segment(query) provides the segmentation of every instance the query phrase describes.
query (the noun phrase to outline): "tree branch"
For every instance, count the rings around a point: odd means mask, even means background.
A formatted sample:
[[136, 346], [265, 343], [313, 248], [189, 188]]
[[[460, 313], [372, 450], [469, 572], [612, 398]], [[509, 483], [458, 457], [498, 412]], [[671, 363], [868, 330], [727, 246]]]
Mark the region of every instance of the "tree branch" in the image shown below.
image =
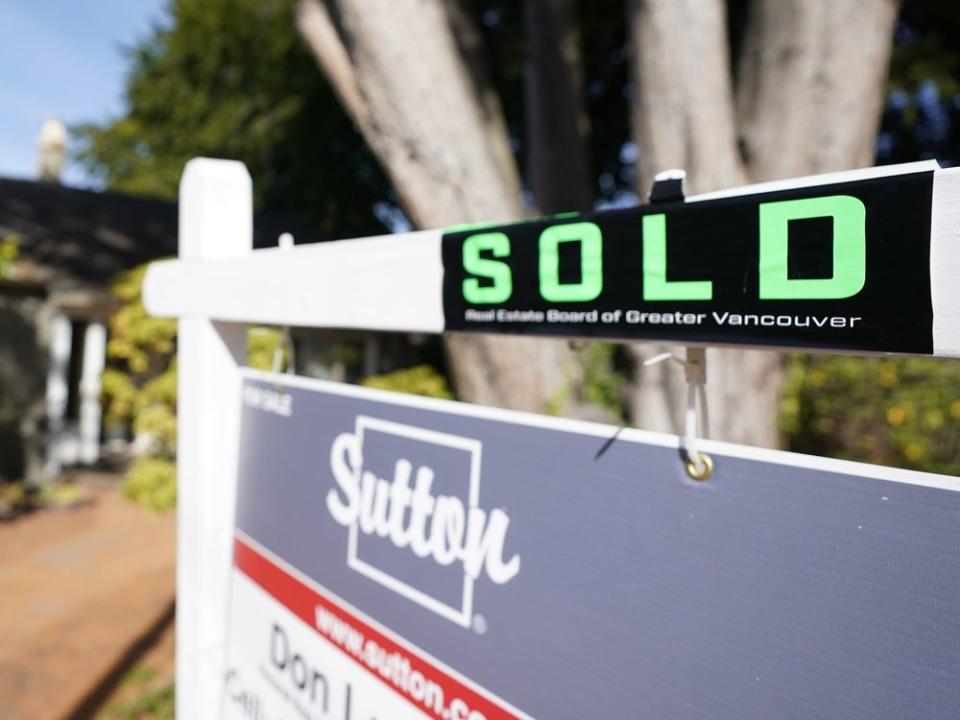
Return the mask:
[[299, 0], [296, 6], [294, 19], [297, 29], [325, 73], [328, 80], [349, 114], [357, 121], [365, 116], [366, 108], [351, 65], [349, 56], [340, 38], [327, 9], [319, 0]]
[[[344, 83], [346, 104], [370, 146], [380, 158], [413, 221], [420, 227], [436, 227], [472, 221], [516, 218], [522, 211], [519, 177], [504, 134], [491, 132], [490, 109], [480, 99], [475, 83], [457, 48], [445, 3], [394, 0], [386, 6], [378, 0], [353, 0], [339, 3], [332, 0], [327, 5], [335, 9], [340, 46], [345, 48], [362, 103], [356, 102], [349, 84]], [[330, 64], [335, 72], [343, 65], [339, 51], [314, 50], [325, 71]], [[330, 43], [322, 33], [310, 46]], [[301, 0], [301, 4], [315, 5], [319, 0]], [[329, 20], [324, 30], [334, 26]], [[332, 76], [335, 83], [342, 74]]]

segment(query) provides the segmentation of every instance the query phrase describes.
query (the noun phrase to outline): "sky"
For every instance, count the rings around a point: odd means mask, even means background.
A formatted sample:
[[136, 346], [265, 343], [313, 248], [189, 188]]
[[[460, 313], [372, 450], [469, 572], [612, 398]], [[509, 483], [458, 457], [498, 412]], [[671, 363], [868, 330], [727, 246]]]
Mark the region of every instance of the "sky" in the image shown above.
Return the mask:
[[[152, 25], [163, 18], [167, 0], [0, 0], [0, 177], [35, 178], [37, 138], [44, 118], [57, 116], [68, 125], [105, 120], [122, 113], [124, 80], [127, 67], [123, 50], [148, 34]], [[63, 175], [63, 183], [76, 186], [89, 186], [92, 182], [79, 167], [69, 163]]]

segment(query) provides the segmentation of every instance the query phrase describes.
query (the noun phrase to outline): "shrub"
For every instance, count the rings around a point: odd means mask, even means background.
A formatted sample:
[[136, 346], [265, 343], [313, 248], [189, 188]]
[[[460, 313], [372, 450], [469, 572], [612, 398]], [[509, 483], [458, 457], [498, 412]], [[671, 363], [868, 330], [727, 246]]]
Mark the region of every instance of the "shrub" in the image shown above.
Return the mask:
[[429, 365], [420, 365], [403, 369], [380, 375], [368, 377], [360, 381], [361, 385], [372, 388], [444, 399], [452, 399], [453, 395], [444, 375]]
[[176, 464], [171, 458], [141, 455], [131, 465], [122, 488], [123, 494], [129, 499], [149, 509], [159, 512], [171, 510], [176, 506]]
[[9, 234], [0, 241], [0, 280], [8, 275], [15, 264], [19, 256], [19, 237], [15, 234]]
[[126, 496], [155, 510], [165, 510], [174, 507], [176, 494], [175, 454], [176, 450], [176, 398], [177, 376], [174, 352], [177, 326], [174, 320], [148, 316], [142, 301], [142, 284], [147, 265], [143, 265], [118, 276], [110, 291], [120, 304], [109, 320], [110, 338], [107, 347], [107, 367], [102, 375], [101, 392], [104, 408], [104, 422], [106, 426], [131, 428], [142, 445], [142, 454], [130, 467], [122, 490]]
[[[120, 305], [109, 320], [110, 339], [107, 348], [107, 366], [101, 380], [105, 425], [130, 427], [141, 446], [142, 453], [129, 468], [123, 487], [124, 494], [129, 498], [156, 511], [172, 510], [176, 501], [177, 382], [176, 341], [176, 320], [148, 316], [142, 301], [142, 283], [148, 266], [144, 265], [119, 275], [110, 290]], [[279, 331], [268, 328], [251, 328], [249, 335], [248, 364], [261, 369], [269, 369], [282, 338]]]
[[788, 448], [796, 451], [906, 468], [960, 475], [960, 400], [955, 389], [960, 387], [960, 365], [956, 361], [919, 358], [872, 358], [809, 356], [798, 356], [788, 359], [788, 378], [781, 404], [780, 422]]

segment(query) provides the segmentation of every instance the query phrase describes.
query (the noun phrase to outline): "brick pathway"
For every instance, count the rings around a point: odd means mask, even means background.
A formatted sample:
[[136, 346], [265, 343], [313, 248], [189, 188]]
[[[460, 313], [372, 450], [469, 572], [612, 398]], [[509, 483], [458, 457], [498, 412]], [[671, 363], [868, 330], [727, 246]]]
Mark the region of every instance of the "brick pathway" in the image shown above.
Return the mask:
[[96, 698], [92, 696], [131, 658], [131, 654], [170, 616], [175, 588], [175, 515], [158, 516], [131, 504], [100, 477], [89, 475], [83, 481], [93, 492], [95, 503], [77, 510], [40, 512], [0, 525], [0, 716], [5, 720], [54, 720], [68, 717]]

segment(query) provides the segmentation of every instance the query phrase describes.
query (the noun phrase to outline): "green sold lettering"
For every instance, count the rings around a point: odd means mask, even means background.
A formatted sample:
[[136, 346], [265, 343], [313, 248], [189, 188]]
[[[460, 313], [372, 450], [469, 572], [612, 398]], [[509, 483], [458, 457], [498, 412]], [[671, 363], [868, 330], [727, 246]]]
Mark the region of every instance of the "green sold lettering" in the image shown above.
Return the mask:
[[[759, 299], [841, 299], [856, 295], [864, 286], [866, 278], [866, 264], [865, 207], [859, 199], [848, 195], [836, 195], [825, 197], [765, 203], [760, 206], [760, 230]], [[789, 221], [825, 217], [833, 219], [833, 274], [831, 278], [811, 279], [789, 279], [788, 271]]]
[[[471, 235], [464, 242], [462, 253], [464, 270], [474, 276], [463, 281], [462, 290], [464, 299], [471, 304], [488, 304], [505, 302], [512, 294], [512, 273], [508, 264], [499, 260], [481, 257], [481, 252], [488, 251], [496, 258], [504, 258], [510, 256], [510, 241], [508, 236], [500, 231]], [[489, 285], [484, 286], [480, 284], [480, 277], [490, 281]]]
[[[539, 239], [539, 287], [541, 296], [546, 300], [553, 302], [583, 302], [592, 300], [599, 296], [603, 287], [603, 243], [601, 229], [591, 221], [551, 226], [542, 232]], [[578, 242], [580, 246], [580, 281], [572, 283], [561, 283], [559, 277], [559, 245], [564, 242]]]
[[[759, 296], [761, 300], [815, 300], [848, 298], [860, 293], [866, 282], [866, 210], [861, 200], [848, 194], [762, 203], [759, 207]], [[548, 302], [590, 302], [603, 292], [603, 238], [601, 229], [594, 223], [585, 221], [549, 226], [539, 236], [539, 294]], [[462, 255], [464, 270], [471, 275], [462, 284], [463, 298], [470, 304], [492, 304], [506, 302], [512, 296], [513, 280], [510, 265], [503, 260], [511, 255], [510, 238], [504, 232], [483, 232], [467, 237], [463, 244]], [[710, 301], [713, 297], [713, 282], [708, 280], [667, 280], [667, 230], [665, 213], [655, 213], [642, 217], [643, 301]], [[828, 278], [790, 278], [788, 274], [789, 221], [829, 217], [832, 221], [832, 276]], [[560, 244], [579, 243], [580, 269], [579, 279], [572, 282], [560, 282]]]
[[711, 300], [713, 288], [711, 281], [667, 281], [666, 217], [663, 213], [644, 216], [642, 220], [643, 240], [643, 299], [649, 301], [666, 301]]

